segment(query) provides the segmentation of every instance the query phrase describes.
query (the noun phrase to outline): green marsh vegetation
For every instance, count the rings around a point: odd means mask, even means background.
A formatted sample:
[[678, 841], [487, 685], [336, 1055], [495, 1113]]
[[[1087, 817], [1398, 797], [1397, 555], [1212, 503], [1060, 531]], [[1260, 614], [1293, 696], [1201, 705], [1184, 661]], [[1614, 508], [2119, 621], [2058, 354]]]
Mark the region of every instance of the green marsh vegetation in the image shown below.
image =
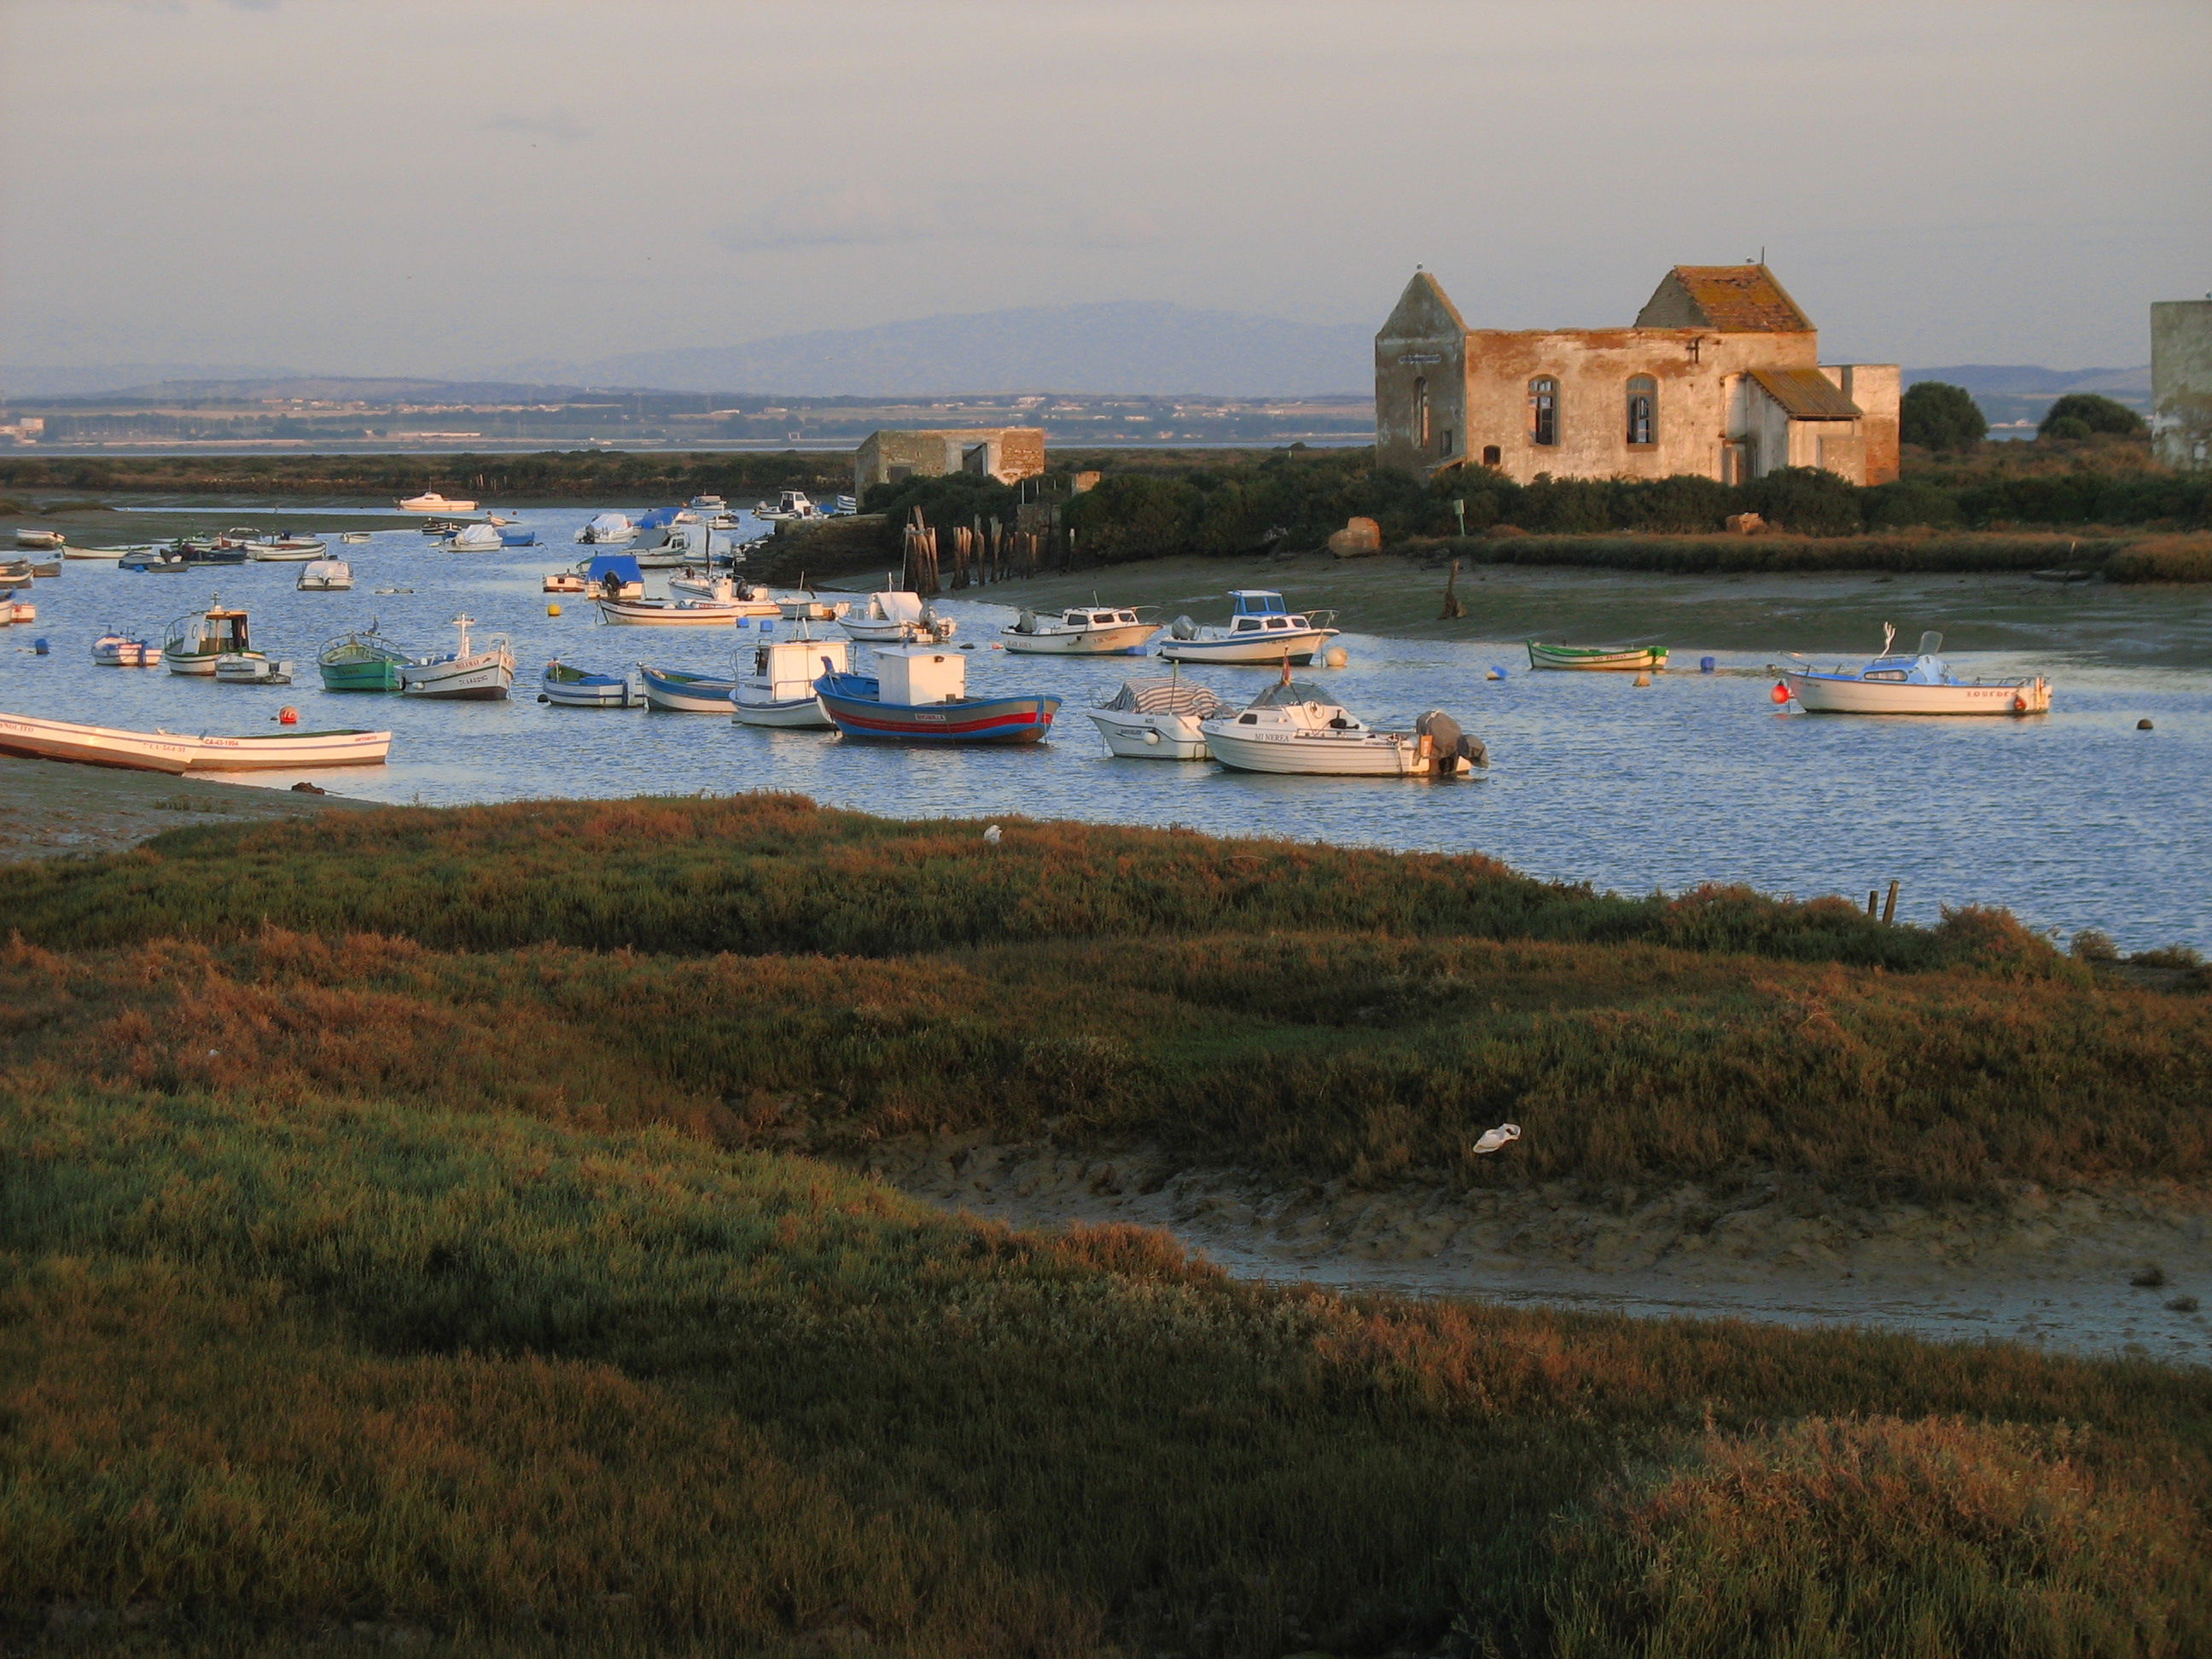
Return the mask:
[[[1919, 931], [1739, 892], [1626, 901], [1527, 882], [1494, 864], [1065, 824], [899, 823], [761, 797], [360, 813], [301, 824], [183, 828], [135, 852], [17, 871], [0, 1096], [0, 1619], [26, 1651], [276, 1652], [367, 1641], [443, 1652], [1343, 1655], [2189, 1654], [2212, 1640], [2203, 1510], [2212, 1494], [2212, 1379], [2201, 1373], [1867, 1334], [1612, 1319], [1240, 1285], [1133, 1228], [1038, 1237], [928, 1212], [821, 1158], [872, 1136], [945, 1127], [1012, 1128], [1381, 1182], [1419, 1170], [1470, 1182], [1717, 1178], [1761, 1160], [1816, 1188], [1973, 1198], [2008, 1180], [2203, 1179], [2209, 998], [2114, 988], [1990, 912]], [[1504, 1104], [1530, 1129], [1515, 1158], [1469, 1168], [1455, 1150]]]

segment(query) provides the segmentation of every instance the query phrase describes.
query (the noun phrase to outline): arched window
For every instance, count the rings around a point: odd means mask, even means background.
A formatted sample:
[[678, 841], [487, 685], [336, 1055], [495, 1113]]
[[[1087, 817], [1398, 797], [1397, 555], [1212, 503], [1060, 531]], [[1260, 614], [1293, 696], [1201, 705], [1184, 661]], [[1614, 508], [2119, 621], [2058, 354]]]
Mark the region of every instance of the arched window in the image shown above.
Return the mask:
[[1431, 421], [1428, 382], [1425, 376], [1417, 376], [1413, 384], [1413, 421], [1417, 444], [1425, 450], [1431, 441]]
[[1557, 380], [1550, 377], [1538, 377], [1528, 382], [1528, 400], [1531, 414], [1531, 437], [1537, 446], [1553, 446], [1558, 442], [1559, 391]]
[[1652, 377], [1640, 375], [1631, 378], [1626, 384], [1626, 442], [1632, 446], [1656, 446], [1657, 432], [1656, 380]]

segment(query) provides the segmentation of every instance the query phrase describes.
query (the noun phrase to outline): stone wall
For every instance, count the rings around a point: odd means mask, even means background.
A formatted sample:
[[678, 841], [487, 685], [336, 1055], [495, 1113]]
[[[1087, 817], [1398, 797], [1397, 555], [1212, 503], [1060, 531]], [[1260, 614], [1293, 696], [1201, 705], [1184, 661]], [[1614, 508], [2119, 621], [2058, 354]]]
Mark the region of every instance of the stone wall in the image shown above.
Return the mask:
[[2212, 469], [2212, 300], [2155, 302], [2151, 308], [2153, 399], [2152, 430], [2154, 453], [2164, 464], [2184, 470]]

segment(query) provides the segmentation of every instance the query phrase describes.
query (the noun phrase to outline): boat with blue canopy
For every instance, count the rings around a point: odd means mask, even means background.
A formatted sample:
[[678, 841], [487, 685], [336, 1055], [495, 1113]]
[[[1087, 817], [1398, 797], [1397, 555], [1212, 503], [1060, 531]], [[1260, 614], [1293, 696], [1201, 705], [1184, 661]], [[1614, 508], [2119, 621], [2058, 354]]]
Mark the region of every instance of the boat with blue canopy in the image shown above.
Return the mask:
[[1295, 665], [1307, 665], [1336, 634], [1333, 611], [1290, 612], [1280, 592], [1271, 590], [1232, 590], [1232, 612], [1225, 629], [1201, 629], [1187, 616], [1176, 618], [1159, 647], [1160, 657], [1170, 661], [1278, 665], [1286, 661]]

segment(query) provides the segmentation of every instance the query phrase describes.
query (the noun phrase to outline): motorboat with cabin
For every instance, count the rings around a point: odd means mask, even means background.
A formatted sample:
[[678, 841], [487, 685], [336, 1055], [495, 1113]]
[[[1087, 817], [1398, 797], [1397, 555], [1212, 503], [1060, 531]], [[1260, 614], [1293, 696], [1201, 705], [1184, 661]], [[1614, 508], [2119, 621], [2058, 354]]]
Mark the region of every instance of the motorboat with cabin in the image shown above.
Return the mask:
[[1000, 629], [1000, 642], [1007, 652], [1029, 654], [1070, 654], [1073, 655], [1143, 654], [1150, 640], [1159, 631], [1159, 623], [1142, 621], [1133, 609], [1098, 606], [1095, 604], [1042, 616], [1024, 608], [1016, 623]]
[[487, 523], [473, 522], [461, 526], [443, 542], [447, 550], [460, 552], [497, 551], [505, 545], [502, 534], [498, 528]]
[[435, 491], [428, 491], [413, 497], [398, 499], [396, 503], [399, 511], [406, 513], [441, 514], [473, 513], [478, 506], [477, 501], [471, 499], [450, 499]]
[[637, 538], [638, 527], [627, 515], [617, 512], [605, 512], [593, 516], [577, 532], [574, 538], [579, 544], [603, 546], [628, 544]]
[[[817, 693], [817, 682], [824, 677], [850, 676], [852, 644], [844, 639], [814, 639], [803, 629], [795, 636], [766, 641], [750, 648], [750, 672], [738, 674], [731, 700], [733, 719], [743, 724], [775, 727], [824, 729], [836, 725]], [[745, 653], [740, 652], [740, 665], [744, 666]]]
[[1210, 688], [1176, 677], [1126, 681], [1112, 698], [1085, 710], [1113, 755], [1127, 757], [1197, 762], [1211, 757], [1207, 740], [1200, 726], [1205, 720], [1231, 711]]
[[95, 665], [125, 667], [154, 667], [161, 665], [162, 655], [161, 647], [137, 636], [111, 632], [96, 639], [91, 649], [92, 659]]
[[720, 514], [728, 511], [727, 504], [724, 497], [717, 494], [706, 493], [695, 495], [688, 503], [689, 508], [697, 513]]
[[808, 521], [828, 516], [805, 492], [793, 489], [787, 489], [781, 491], [775, 504], [771, 505], [764, 501], [757, 504], [753, 510], [755, 516], [766, 522]]
[[374, 620], [368, 629], [354, 630], [327, 641], [319, 651], [317, 663], [325, 691], [392, 693], [401, 689], [401, 671], [409, 660], [407, 653], [380, 635]]
[[775, 600], [738, 597], [736, 586], [726, 581], [720, 585], [723, 591], [714, 597], [620, 599], [599, 599], [595, 602], [603, 620], [609, 624], [660, 626], [730, 626], [757, 617], [778, 616], [780, 608]]
[[354, 586], [353, 575], [349, 564], [344, 560], [321, 558], [303, 564], [295, 583], [296, 592], [350, 592]]
[[1488, 766], [1487, 750], [1480, 739], [1464, 735], [1451, 718], [1437, 710], [1423, 714], [1408, 731], [1377, 730], [1352, 714], [1319, 687], [1291, 679], [1285, 668], [1284, 678], [1238, 713], [1224, 711], [1200, 723], [1213, 757], [1233, 769], [1286, 775], [1438, 778]]
[[1158, 653], [1165, 660], [1186, 663], [1224, 663], [1236, 665], [1308, 665], [1339, 631], [1332, 626], [1334, 612], [1292, 613], [1287, 609], [1281, 593], [1272, 590], [1231, 590], [1231, 615], [1224, 629], [1203, 629], [1186, 616], [1175, 619]]
[[2050, 681], [2037, 676], [2012, 678], [1961, 678], [1940, 655], [1943, 636], [1936, 630], [1923, 631], [1914, 654], [1893, 654], [1895, 625], [1886, 624], [1882, 653], [1855, 673], [1840, 667], [1826, 672], [1811, 669], [1785, 671], [1777, 695], [1786, 691], [1804, 712], [1932, 715], [2025, 715], [2048, 712], [2052, 700]]
[[295, 663], [274, 659], [258, 650], [226, 654], [217, 660], [214, 674], [219, 683], [246, 684], [289, 684], [293, 681]]
[[596, 673], [564, 663], [557, 657], [548, 662], [541, 678], [539, 702], [569, 707], [601, 708], [627, 708], [643, 704], [645, 698], [628, 675]]
[[403, 695], [453, 700], [503, 700], [508, 696], [514, 674], [514, 658], [505, 635], [487, 635], [487, 642], [479, 646], [471, 637], [474, 619], [463, 613], [452, 620], [459, 635], [455, 651], [408, 659], [399, 671]]
[[1576, 646], [1540, 642], [1532, 638], [1524, 641], [1531, 669], [1607, 672], [1663, 672], [1668, 665], [1668, 647], [1662, 647]]
[[206, 610], [186, 612], [169, 623], [163, 647], [163, 660], [172, 673], [211, 678], [221, 658], [252, 651], [247, 611], [222, 606], [217, 595]]
[[958, 652], [928, 644], [892, 644], [875, 647], [873, 677], [848, 672], [825, 672], [816, 681], [816, 692], [833, 723], [846, 738], [934, 743], [1033, 744], [1046, 737], [1061, 702], [1054, 696], [972, 697], [965, 688], [967, 658]]
[[916, 594], [909, 592], [891, 591], [871, 593], [866, 611], [854, 607], [839, 619], [839, 625], [852, 640], [869, 644], [941, 644], [950, 640], [957, 629], [953, 619], [940, 617]]

